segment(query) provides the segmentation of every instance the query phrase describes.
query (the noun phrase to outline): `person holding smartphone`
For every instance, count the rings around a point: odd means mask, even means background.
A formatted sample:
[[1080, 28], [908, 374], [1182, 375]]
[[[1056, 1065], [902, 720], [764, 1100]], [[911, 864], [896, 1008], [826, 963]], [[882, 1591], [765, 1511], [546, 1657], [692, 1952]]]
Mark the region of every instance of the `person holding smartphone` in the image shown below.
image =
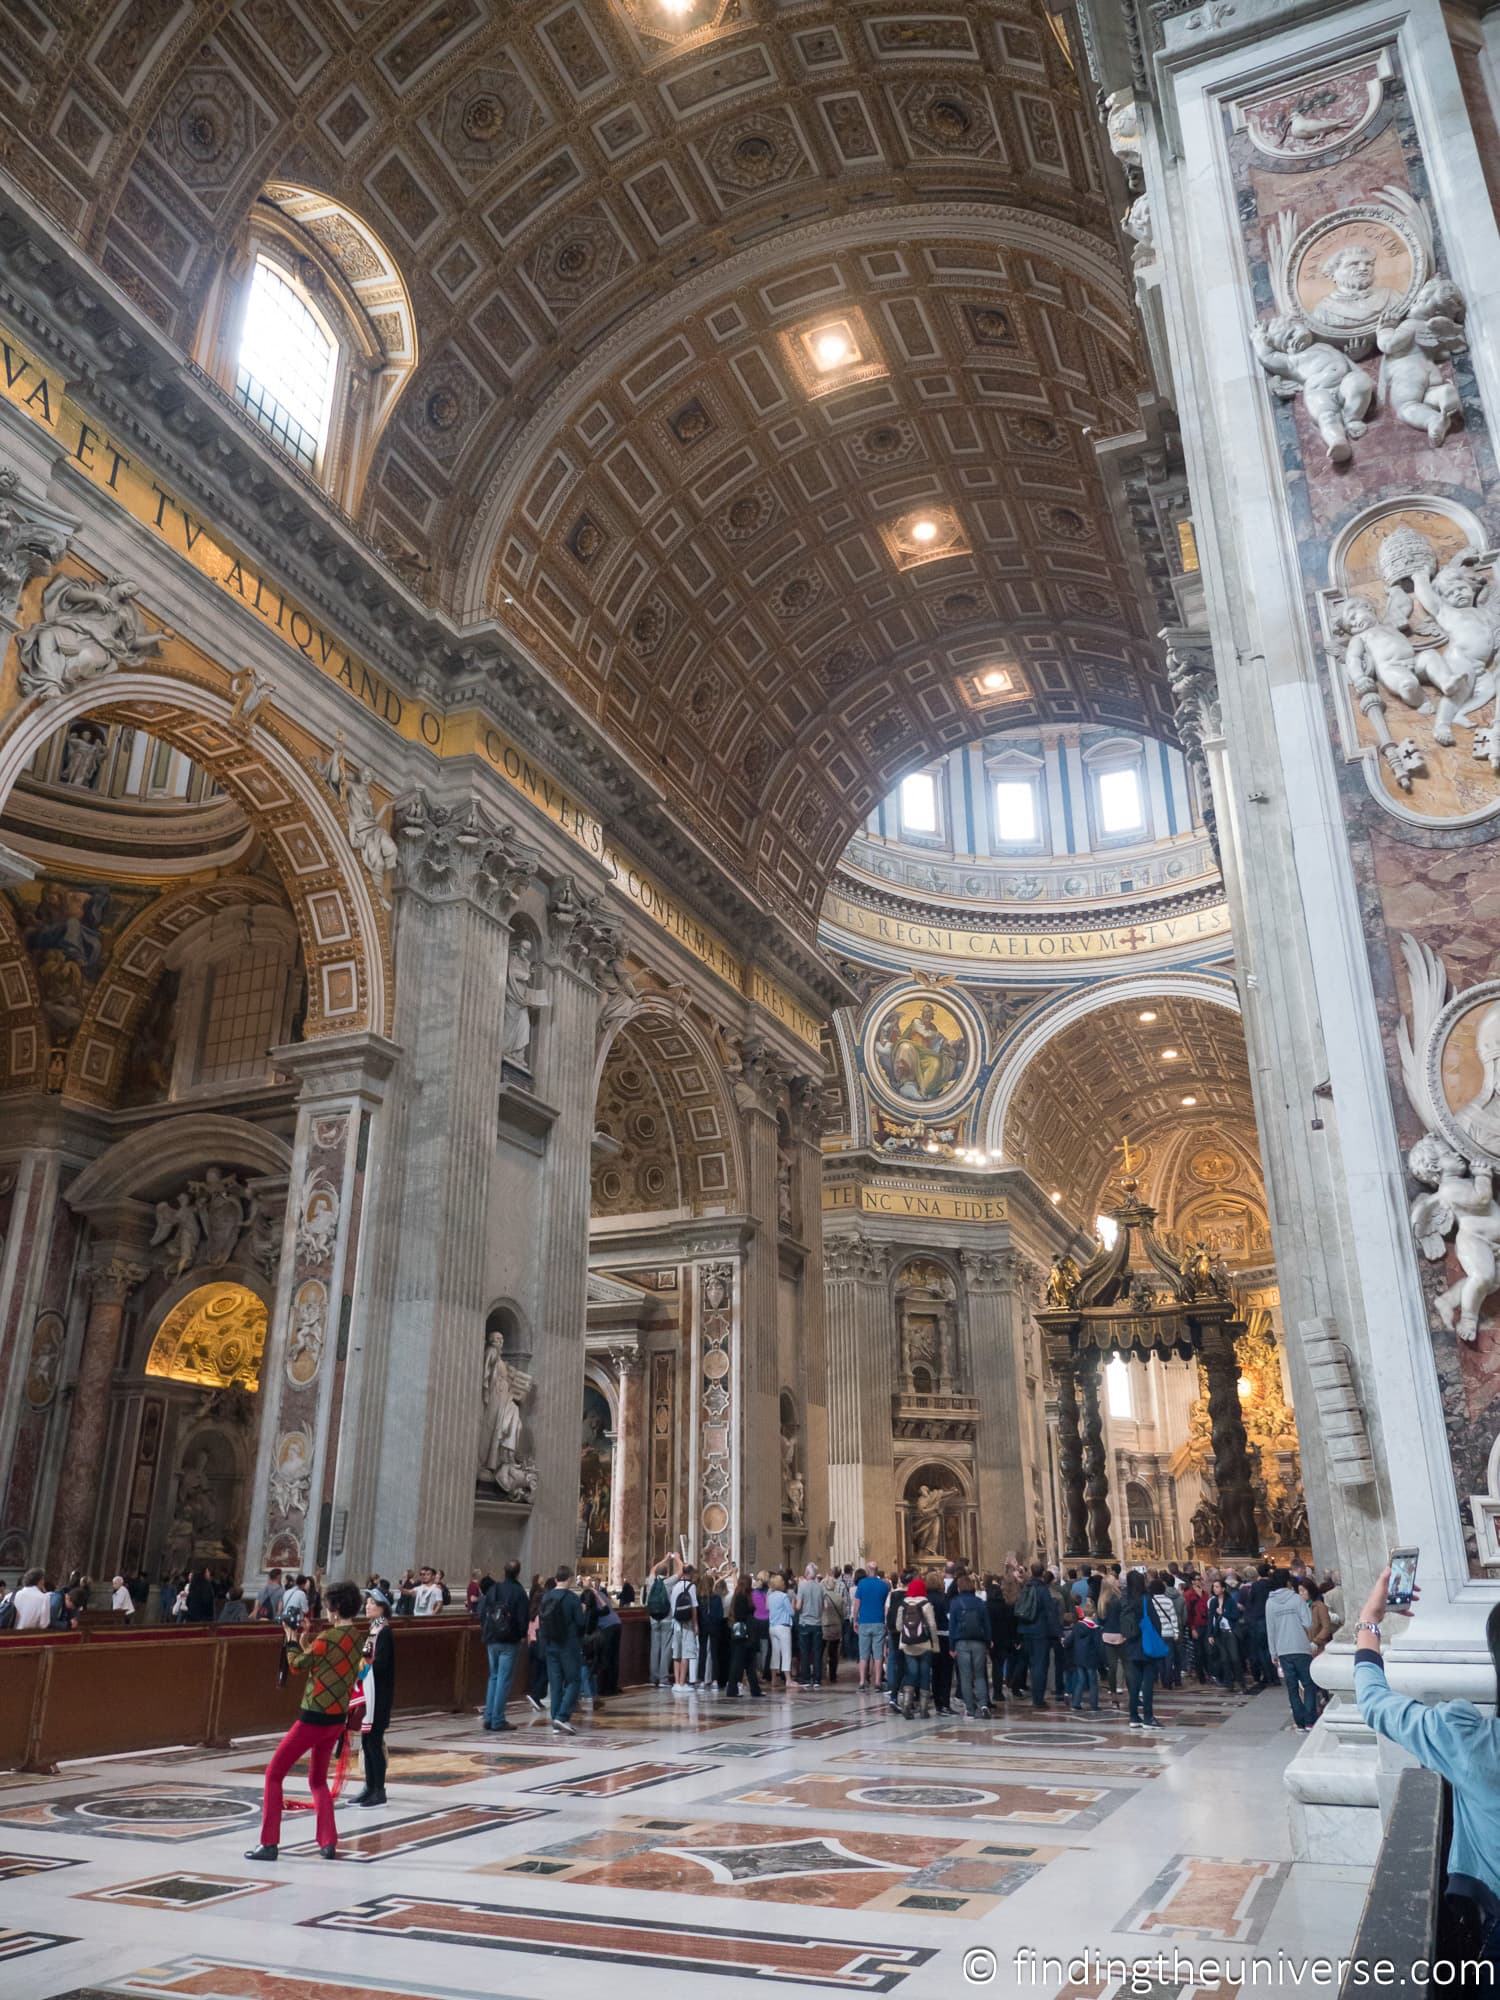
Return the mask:
[[346, 1724], [348, 1707], [361, 1662], [362, 1637], [353, 1622], [361, 1607], [361, 1593], [351, 1581], [334, 1585], [326, 1595], [333, 1621], [320, 1630], [310, 1609], [305, 1611], [295, 1648], [289, 1648], [288, 1668], [307, 1676], [298, 1717], [279, 1743], [266, 1770], [260, 1844], [246, 1853], [247, 1860], [277, 1860], [285, 1776], [304, 1754], [309, 1759], [309, 1786], [315, 1806], [317, 1843], [323, 1858], [334, 1859], [338, 1850], [334, 1803], [328, 1783], [328, 1767]]
[[[1391, 1601], [1392, 1566], [1387, 1566], [1369, 1593], [1355, 1627], [1354, 1690], [1363, 1719], [1372, 1730], [1405, 1748], [1420, 1764], [1447, 1779], [1453, 1794], [1453, 1829], [1447, 1861], [1447, 1894], [1469, 1899], [1480, 1913], [1484, 1954], [1500, 1954], [1500, 1603], [1491, 1608], [1484, 1631], [1496, 1679], [1497, 1714], [1488, 1715], [1469, 1700], [1449, 1700], [1429, 1704], [1397, 1693], [1387, 1684], [1382, 1653], [1382, 1623], [1388, 1612], [1412, 1617], [1418, 1592], [1410, 1579], [1399, 1594], [1405, 1601]], [[1401, 1565], [1408, 1579], [1415, 1577], [1415, 1551], [1401, 1551], [1408, 1560]]]

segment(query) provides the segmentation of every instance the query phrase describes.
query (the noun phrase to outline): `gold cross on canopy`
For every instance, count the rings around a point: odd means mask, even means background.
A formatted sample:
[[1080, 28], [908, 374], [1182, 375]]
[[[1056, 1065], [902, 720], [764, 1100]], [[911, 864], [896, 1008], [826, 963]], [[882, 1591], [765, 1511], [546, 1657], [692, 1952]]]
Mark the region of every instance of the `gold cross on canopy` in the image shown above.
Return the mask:
[[1143, 1161], [1143, 1153], [1138, 1151], [1132, 1156], [1131, 1142], [1127, 1136], [1122, 1138], [1120, 1145], [1114, 1149], [1121, 1154], [1123, 1175], [1127, 1177], [1133, 1176]]

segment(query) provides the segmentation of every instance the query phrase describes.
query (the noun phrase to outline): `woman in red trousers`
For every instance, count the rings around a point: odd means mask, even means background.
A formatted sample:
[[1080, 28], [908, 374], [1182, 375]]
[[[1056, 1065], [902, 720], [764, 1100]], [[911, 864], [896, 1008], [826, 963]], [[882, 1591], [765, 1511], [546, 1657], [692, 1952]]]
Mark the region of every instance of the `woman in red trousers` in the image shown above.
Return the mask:
[[308, 1675], [298, 1718], [278, 1746], [266, 1771], [260, 1845], [246, 1854], [248, 1860], [275, 1860], [278, 1856], [284, 1777], [304, 1754], [309, 1757], [309, 1783], [315, 1807], [317, 1844], [324, 1858], [335, 1859], [337, 1835], [333, 1802], [328, 1783], [328, 1766], [345, 1727], [350, 1697], [362, 1659], [362, 1637], [352, 1622], [360, 1608], [361, 1594], [353, 1582], [334, 1585], [326, 1595], [332, 1622], [316, 1633], [310, 1616], [300, 1626], [301, 1645], [288, 1653], [289, 1668]]

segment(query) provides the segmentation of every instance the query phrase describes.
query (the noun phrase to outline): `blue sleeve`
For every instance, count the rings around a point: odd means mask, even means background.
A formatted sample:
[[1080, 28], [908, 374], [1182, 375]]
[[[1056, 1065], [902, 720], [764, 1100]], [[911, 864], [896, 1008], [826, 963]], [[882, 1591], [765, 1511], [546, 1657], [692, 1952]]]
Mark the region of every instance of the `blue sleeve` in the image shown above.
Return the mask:
[[1369, 1648], [1361, 1648], [1356, 1655], [1354, 1674], [1355, 1693], [1363, 1719], [1373, 1730], [1409, 1751], [1423, 1765], [1457, 1785], [1469, 1773], [1468, 1717], [1482, 1719], [1468, 1704], [1444, 1703], [1430, 1706], [1418, 1700], [1398, 1694], [1388, 1686], [1381, 1657]]

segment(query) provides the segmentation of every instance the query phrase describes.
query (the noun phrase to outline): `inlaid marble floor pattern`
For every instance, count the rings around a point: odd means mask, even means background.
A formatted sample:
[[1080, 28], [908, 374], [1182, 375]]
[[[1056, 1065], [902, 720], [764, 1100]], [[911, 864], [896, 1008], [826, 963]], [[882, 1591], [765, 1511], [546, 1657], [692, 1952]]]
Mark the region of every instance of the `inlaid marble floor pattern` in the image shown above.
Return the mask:
[[[889, 1993], [915, 2000], [973, 1992], [1110, 1995], [1117, 1988], [1016, 1959], [1018, 1951], [1139, 1960], [1342, 1949], [1354, 1934], [1366, 1872], [1291, 1863], [1282, 1769], [1298, 1744], [1279, 1693], [1238, 1704], [1190, 1689], [1161, 1699], [1164, 1733], [1130, 1734], [1112, 1709], [1094, 1717], [1008, 1704], [992, 1723], [940, 1717], [908, 1724], [844, 1684], [756, 1701], [633, 1691], [566, 1740], [516, 1707], [512, 1734], [485, 1734], [473, 1716], [405, 1717], [392, 1732], [387, 1808], [340, 1807], [340, 1858], [319, 1856], [307, 1814], [289, 1816], [278, 1862], [250, 1865], [267, 1738], [214, 1754], [182, 1750], [68, 1766], [57, 1777], [0, 1780], [0, 1988], [9, 2000], [358, 2000], [462, 2000], [478, 1995], [553, 2000], [607, 1969], [613, 2000], [704, 2000], [712, 1982], [745, 1977], [795, 1993]], [[1178, 1980], [1152, 1989], [1161, 2000], [1204, 1990]], [[989, 1981], [965, 1978], [965, 1957], [978, 1950]]]

